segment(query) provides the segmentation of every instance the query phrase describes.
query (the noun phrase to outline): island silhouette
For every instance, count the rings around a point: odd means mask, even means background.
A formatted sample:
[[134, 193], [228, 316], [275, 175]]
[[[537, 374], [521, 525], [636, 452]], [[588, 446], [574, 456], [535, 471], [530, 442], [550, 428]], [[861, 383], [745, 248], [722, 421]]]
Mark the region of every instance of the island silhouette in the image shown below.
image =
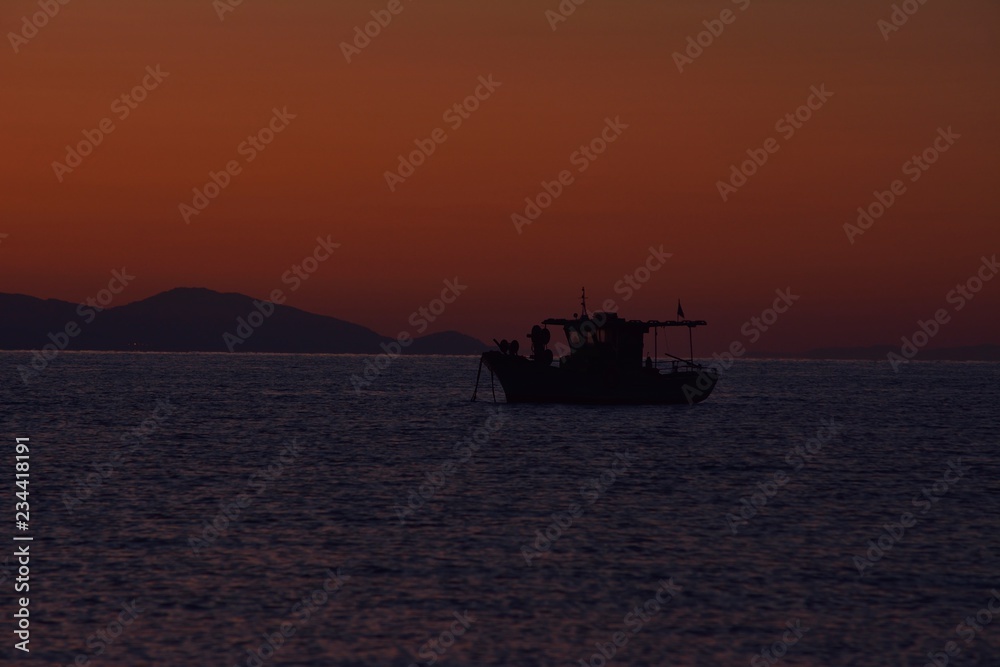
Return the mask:
[[[228, 352], [361, 354], [382, 354], [396, 343], [396, 338], [382, 335], [362, 325], [284, 305], [275, 305], [270, 313], [270, 304], [239, 293], [222, 293], [205, 288], [184, 287], [172, 289], [129, 304], [99, 310], [88, 305], [18, 294], [0, 293], [0, 350], [40, 350], [46, 346], [73, 351]], [[414, 337], [409, 345], [400, 347], [403, 354], [430, 355], [478, 355], [495, 347], [455, 330]], [[885, 360], [886, 354], [899, 348], [888, 344], [865, 347], [825, 347], [794, 354], [760, 352], [748, 354], [748, 358], [781, 358], [843, 360]], [[1000, 344], [976, 345], [922, 350], [918, 360], [933, 361], [1000, 361]]]
[[[87, 305], [16, 294], [0, 294], [0, 350], [38, 350], [47, 345], [74, 351], [239, 352], [280, 353], [378, 354], [396, 340], [361, 325], [283, 305], [272, 304], [238, 293], [222, 293], [204, 288], [176, 288], [142, 300], [101, 310]], [[470, 336], [452, 330], [415, 338], [402, 352], [410, 354], [479, 354], [488, 349], [487, 345]]]

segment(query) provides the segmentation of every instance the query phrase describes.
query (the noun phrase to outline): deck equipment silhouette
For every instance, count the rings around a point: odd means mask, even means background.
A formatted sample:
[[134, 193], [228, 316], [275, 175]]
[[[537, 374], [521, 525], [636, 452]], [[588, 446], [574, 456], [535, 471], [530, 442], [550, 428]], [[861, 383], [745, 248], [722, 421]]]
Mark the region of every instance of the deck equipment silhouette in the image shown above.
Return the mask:
[[[550, 318], [535, 326], [527, 336], [531, 346], [531, 356], [520, 355], [518, 341], [494, 340], [498, 349], [483, 353], [472, 400], [476, 400], [483, 365], [499, 380], [509, 403], [668, 404], [699, 403], [710, 395], [718, 380], [718, 372], [693, 361], [693, 328], [706, 325], [706, 321], [686, 319], [678, 301], [678, 320], [627, 320], [608, 312], [587, 313], [585, 290], [581, 305], [582, 312], [571, 319]], [[654, 331], [654, 349], [658, 328], [687, 327], [689, 334], [689, 355], [687, 359], [664, 353], [670, 359], [661, 365], [655, 349], [656, 363], [648, 356], [643, 364], [643, 342], [645, 334]], [[549, 326], [562, 326], [567, 342], [557, 344], [558, 358], [548, 346], [551, 341]]]

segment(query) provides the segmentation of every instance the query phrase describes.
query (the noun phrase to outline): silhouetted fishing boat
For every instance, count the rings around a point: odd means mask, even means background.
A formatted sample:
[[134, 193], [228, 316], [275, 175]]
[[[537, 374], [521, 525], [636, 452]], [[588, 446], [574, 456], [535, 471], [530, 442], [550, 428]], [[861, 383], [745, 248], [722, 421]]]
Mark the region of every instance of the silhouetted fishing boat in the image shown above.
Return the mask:
[[[477, 394], [483, 365], [499, 380], [509, 403], [671, 404], [699, 403], [710, 395], [718, 380], [718, 372], [693, 361], [692, 329], [708, 324], [702, 320], [686, 320], [678, 302], [678, 320], [624, 320], [615, 313], [604, 312], [587, 313], [585, 290], [580, 314], [574, 314], [573, 319], [547, 319], [532, 328], [529, 338], [532, 352], [530, 356], [519, 355], [519, 341], [496, 341], [498, 349], [482, 353], [473, 401]], [[643, 362], [644, 334], [654, 330], [654, 349], [658, 328], [687, 327], [689, 334], [690, 353], [688, 360], [666, 353], [669, 360], [662, 364], [649, 357]], [[566, 336], [566, 344], [557, 344], [558, 357], [547, 347], [551, 340], [549, 326], [562, 326]]]

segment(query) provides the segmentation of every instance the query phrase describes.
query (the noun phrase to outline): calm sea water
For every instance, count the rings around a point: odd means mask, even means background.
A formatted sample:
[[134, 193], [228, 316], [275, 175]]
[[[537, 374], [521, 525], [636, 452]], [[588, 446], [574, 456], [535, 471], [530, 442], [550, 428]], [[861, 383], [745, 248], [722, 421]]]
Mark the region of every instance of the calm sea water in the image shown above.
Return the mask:
[[[956, 665], [1000, 665], [1000, 598], [990, 600], [1000, 588], [1000, 364], [914, 363], [897, 376], [885, 363], [746, 362], [725, 373], [714, 395], [700, 406], [621, 408], [493, 405], [487, 375], [477, 403], [470, 402], [478, 360], [456, 357], [398, 359], [364, 391], [356, 395], [348, 378], [363, 371], [365, 357], [319, 356], [64, 354], [26, 387], [14, 369], [27, 355], [0, 352], [4, 480], [13, 480], [13, 439], [31, 437], [31, 661], [40, 665], [581, 665], [926, 665], [935, 653]], [[13, 650], [13, 572], [4, 568], [3, 658], [26, 658]], [[4, 483], [6, 512], [0, 539], [11, 540], [15, 488]]]

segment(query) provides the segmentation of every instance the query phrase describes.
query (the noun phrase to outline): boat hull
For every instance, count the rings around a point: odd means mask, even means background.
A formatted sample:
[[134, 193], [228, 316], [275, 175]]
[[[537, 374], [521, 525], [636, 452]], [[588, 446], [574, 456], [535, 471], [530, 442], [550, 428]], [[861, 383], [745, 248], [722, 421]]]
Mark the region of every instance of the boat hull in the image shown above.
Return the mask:
[[594, 372], [587, 372], [539, 363], [527, 358], [491, 351], [483, 354], [482, 361], [499, 380], [509, 403], [554, 403], [631, 405], [650, 404], [694, 404], [703, 401], [712, 393], [718, 380], [718, 374], [714, 369], [704, 368], [664, 373], [644, 368], [633, 370], [610, 368]]

